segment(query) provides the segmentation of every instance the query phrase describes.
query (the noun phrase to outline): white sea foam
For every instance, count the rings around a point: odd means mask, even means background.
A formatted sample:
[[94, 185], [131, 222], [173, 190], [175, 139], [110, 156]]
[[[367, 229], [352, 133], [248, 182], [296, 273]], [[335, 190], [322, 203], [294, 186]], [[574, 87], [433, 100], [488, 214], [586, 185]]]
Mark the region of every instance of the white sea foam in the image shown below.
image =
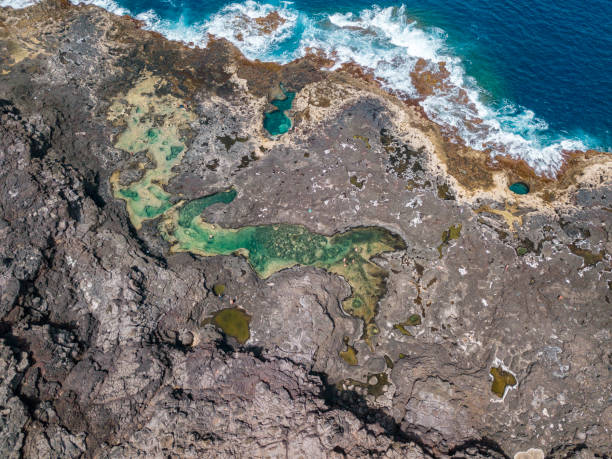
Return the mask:
[[[364, 10], [359, 13], [332, 14], [323, 18], [308, 17], [293, 9], [290, 1], [273, 5], [249, 0], [244, 2], [229, 4], [215, 14], [196, 23], [186, 23], [183, 19], [172, 21], [161, 18], [152, 10], [136, 15], [151, 30], [158, 31], [170, 39], [206, 46], [208, 34], [227, 39], [235, 45], [250, 59], [271, 60], [284, 63], [304, 55], [311, 49], [319, 49], [335, 61], [335, 69], [346, 63], [355, 63], [372, 72], [384, 88], [402, 97], [418, 97], [427, 115], [451, 135], [476, 149], [490, 149], [491, 155], [508, 154], [517, 159], [524, 159], [541, 174], [554, 174], [562, 164], [564, 151], [583, 150], [587, 148], [581, 139], [559, 138], [552, 139], [547, 124], [531, 111], [508, 103], [497, 109], [484, 102], [483, 92], [472, 78], [466, 75], [461, 60], [448, 49], [445, 32], [436, 28], [424, 29], [408, 17], [404, 7], [373, 8]], [[425, 97], [419, 94], [410, 75], [419, 59], [426, 60], [429, 69], [444, 61], [448, 74], [444, 87]], [[97, 5], [116, 14], [131, 14], [114, 0], [85, 0], [84, 3]], [[254, 20], [265, 17], [275, 10], [283, 20], [274, 30], [266, 30]], [[34, 4], [35, 0], [0, 0], [0, 6], [24, 7]]]
[[424, 30], [408, 18], [404, 8], [373, 8], [359, 13], [333, 14], [328, 17], [329, 26], [325, 28], [315, 25], [306, 30], [301, 41], [301, 55], [309, 48], [319, 48], [336, 61], [336, 68], [344, 63], [353, 62], [371, 71], [386, 89], [413, 97], [419, 97], [411, 76], [418, 59], [424, 59], [431, 64], [444, 62], [449, 75], [443, 90], [438, 90], [420, 102], [429, 117], [440, 124], [448, 132], [457, 136], [470, 146], [477, 149], [491, 148], [491, 155], [508, 154], [517, 159], [524, 159], [541, 174], [554, 174], [562, 164], [564, 151], [587, 148], [580, 139], [559, 139], [553, 142], [547, 139], [548, 126], [532, 112], [509, 104], [497, 110], [483, 102], [483, 92], [465, 73], [462, 62], [447, 49], [445, 33], [438, 29]]
[[405, 14], [404, 7], [398, 9], [390, 7], [382, 9], [375, 7], [370, 10], [364, 10], [358, 16], [352, 13], [340, 14], [333, 14], [329, 16], [330, 23], [341, 28], [359, 29], [369, 32], [373, 32], [376, 36], [385, 38], [392, 45], [403, 49], [406, 54], [413, 58], [423, 58], [429, 60], [437, 60], [439, 56], [438, 51], [443, 47], [443, 32], [438, 29], [439, 37], [432, 33], [427, 33], [416, 27], [416, 23], [408, 19]]
[[[250, 59], [272, 59], [279, 57], [276, 49], [279, 44], [291, 37], [294, 31], [298, 18], [298, 13], [286, 7], [279, 8], [269, 4], [262, 4], [249, 0], [243, 3], [234, 3], [225, 7], [203, 24], [204, 31], [214, 36], [227, 39], [235, 45]], [[257, 24], [256, 19], [264, 18], [276, 11], [282, 19], [274, 29], [266, 32]]]
[[134, 18], [141, 20], [146, 24], [145, 28], [149, 30], [157, 31], [170, 40], [180, 41], [198, 46], [205, 47], [207, 43], [207, 36], [202, 25], [187, 24], [182, 16], [177, 22], [160, 18], [158, 14], [153, 10], [149, 10], [138, 14]]
[[72, 3], [77, 4], [81, 3], [94, 5], [102, 8], [115, 14], [120, 15], [127, 15], [131, 14], [129, 10], [120, 6], [116, 1], [112, 0], [81, 0], [79, 1], [72, 1]]
[[0, 7], [11, 7], [15, 9], [21, 9], [35, 4], [39, 2], [36, 0], [0, 0]]

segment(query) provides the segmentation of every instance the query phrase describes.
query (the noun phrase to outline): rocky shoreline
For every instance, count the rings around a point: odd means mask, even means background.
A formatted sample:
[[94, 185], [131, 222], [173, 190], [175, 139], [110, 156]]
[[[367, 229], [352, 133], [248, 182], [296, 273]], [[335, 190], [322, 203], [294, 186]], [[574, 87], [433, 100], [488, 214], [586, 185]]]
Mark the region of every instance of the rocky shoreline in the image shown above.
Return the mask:
[[[248, 61], [226, 40], [211, 40], [206, 49], [190, 48], [143, 29], [139, 21], [113, 15], [97, 7], [48, 0], [22, 10], [0, 9], [0, 408], [0, 456], [5, 457], [197, 457], [220, 456], [257, 457], [509, 457], [531, 448], [531, 457], [607, 457], [611, 454], [612, 280], [612, 162], [608, 153], [572, 151], [557, 178], [539, 177], [524, 163], [472, 150], [452, 141], [414, 105], [395, 98], [353, 67], [329, 72], [315, 55], [284, 65]], [[402, 240], [391, 250], [372, 251], [372, 242], [354, 245], [337, 260], [328, 239], [361, 228], [377, 228]], [[240, 228], [304, 228], [242, 241], [237, 257], [204, 250], [207, 238], [232, 237]], [[189, 204], [200, 211], [196, 226], [184, 226], [188, 237], [207, 229], [198, 250], [172, 250], [164, 231], [176, 234], [180, 210]], [[274, 109], [282, 86], [296, 95], [285, 114], [291, 121], [289, 132], [273, 137], [263, 128], [264, 115]], [[361, 291], [376, 291], [371, 321], [344, 302]], [[196, 206], [202, 198], [235, 189], [233, 199]], [[523, 196], [508, 189], [513, 182], [526, 185]], [[351, 270], [351, 255], [370, 277]], [[266, 264], [259, 272], [253, 258], [263, 253]], [[368, 290], [374, 277], [385, 289]], [[302, 245], [313, 253], [296, 252]]]

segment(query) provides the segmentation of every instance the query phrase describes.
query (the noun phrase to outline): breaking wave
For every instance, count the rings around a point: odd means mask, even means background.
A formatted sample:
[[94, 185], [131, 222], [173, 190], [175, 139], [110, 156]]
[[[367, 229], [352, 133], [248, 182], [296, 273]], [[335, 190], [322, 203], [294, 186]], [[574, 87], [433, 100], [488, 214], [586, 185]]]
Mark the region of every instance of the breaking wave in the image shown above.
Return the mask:
[[39, 2], [36, 0], [0, 0], [0, 7], [11, 7], [17, 9], [19, 9], [34, 5], [35, 4]]
[[[181, 16], [178, 20], [163, 19], [154, 9], [132, 15], [144, 21], [149, 29], [158, 31], [169, 38], [200, 46], [206, 46], [209, 34], [229, 40], [251, 59], [270, 60], [284, 63], [303, 56], [311, 50], [319, 50], [335, 62], [334, 69], [348, 63], [358, 64], [373, 75], [385, 89], [403, 98], [416, 99], [430, 118], [441, 126], [449, 137], [476, 149], [489, 151], [491, 155], [506, 154], [518, 159], [523, 159], [540, 174], [553, 175], [563, 163], [564, 152], [591, 148], [595, 142], [587, 136], [572, 138], [551, 132], [547, 123], [529, 110], [507, 101], [499, 106], [486, 101], [490, 99], [474, 79], [467, 75], [461, 60], [449, 47], [445, 32], [438, 28], [423, 28], [408, 15], [404, 7], [374, 7], [355, 13], [308, 15], [293, 8], [291, 2], [283, 2], [276, 5], [249, 1], [227, 5], [207, 17], [194, 21]], [[132, 14], [113, 0], [88, 0], [84, 3], [94, 4], [117, 14]], [[0, 0], [0, 6], [27, 7], [33, 0]]]

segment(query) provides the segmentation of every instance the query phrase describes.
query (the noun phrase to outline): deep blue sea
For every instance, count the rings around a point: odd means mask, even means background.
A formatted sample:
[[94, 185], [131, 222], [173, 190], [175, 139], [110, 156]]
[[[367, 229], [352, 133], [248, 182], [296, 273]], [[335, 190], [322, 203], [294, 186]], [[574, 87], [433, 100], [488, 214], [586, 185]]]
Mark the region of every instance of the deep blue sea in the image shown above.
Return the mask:
[[[350, 0], [281, 1], [277, 0], [236, 2], [189, 0], [87, 0], [115, 12], [135, 15], [170, 38], [205, 46], [208, 33], [229, 39], [250, 58], [285, 62], [301, 56], [310, 48], [320, 49], [340, 64], [352, 61], [370, 69], [387, 89], [403, 97], [417, 97], [410, 75], [419, 59], [424, 59], [430, 69], [444, 61], [449, 73], [446, 88], [420, 102], [429, 116], [469, 145], [524, 158], [540, 172], [549, 173], [558, 168], [564, 150], [593, 148], [612, 151], [612, 0], [512, 0], [467, 1], [415, 0], [409, 2]], [[264, 16], [276, 9], [285, 21], [273, 34], [263, 34], [252, 19]], [[0, 5], [21, 5], [35, 0], [0, 0]]]

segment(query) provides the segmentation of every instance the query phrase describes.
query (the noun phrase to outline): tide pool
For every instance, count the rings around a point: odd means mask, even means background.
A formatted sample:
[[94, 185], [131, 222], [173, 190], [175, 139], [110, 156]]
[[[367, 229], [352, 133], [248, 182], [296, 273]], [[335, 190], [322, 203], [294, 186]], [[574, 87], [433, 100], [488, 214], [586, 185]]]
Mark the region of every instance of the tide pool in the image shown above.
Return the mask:
[[276, 110], [266, 113], [265, 112], [263, 126], [273, 136], [281, 135], [287, 132], [291, 127], [291, 120], [285, 113], [285, 111], [290, 110], [295, 96], [295, 92], [285, 92], [283, 89], [284, 97], [283, 99], [273, 99], [270, 103], [278, 108]]
[[[230, 205], [238, 195], [234, 188], [185, 202], [167, 192], [165, 187], [174, 174], [173, 168], [181, 162], [185, 152], [185, 140], [180, 133], [189, 129], [189, 121], [194, 119], [194, 114], [186, 109], [186, 104], [172, 95], [164, 94], [165, 81], [159, 77], [145, 76], [125, 94], [117, 97], [107, 114], [109, 120], [126, 126], [116, 139], [114, 146], [134, 155], [145, 152], [151, 164], [137, 163], [141, 175], [129, 183], [122, 183], [120, 171], [114, 171], [110, 180], [115, 197], [124, 201], [132, 224], [139, 230], [145, 221], [160, 218], [158, 229], [164, 239], [170, 243], [172, 252], [188, 252], [203, 256], [223, 256], [240, 255], [246, 258], [252, 269], [264, 279], [282, 270], [296, 266], [313, 266], [341, 276], [351, 285], [351, 295], [341, 303], [346, 312], [362, 320], [364, 324], [364, 339], [371, 344], [370, 338], [379, 331], [374, 321], [379, 301], [385, 293], [388, 272], [370, 259], [382, 253], [406, 249], [402, 238], [381, 227], [358, 227], [330, 236], [315, 233], [301, 225], [279, 223], [235, 228], [224, 228], [205, 221], [201, 215], [209, 206], [222, 204]], [[240, 341], [248, 339], [248, 326], [242, 321], [235, 322], [237, 311], [226, 310], [212, 321]], [[281, 112], [291, 107], [293, 94], [285, 91], [285, 98], [272, 102]], [[222, 296], [224, 289], [218, 285], [214, 293]]]
[[206, 222], [200, 215], [209, 206], [220, 203], [229, 204], [237, 195], [233, 189], [200, 198], [168, 210], [159, 226], [161, 234], [170, 243], [172, 252], [188, 252], [204, 256], [228, 255], [240, 255], [245, 257], [254, 271], [264, 279], [279, 271], [295, 266], [314, 266], [342, 276], [351, 286], [351, 295], [343, 301], [343, 309], [348, 313], [365, 321], [364, 338], [369, 342], [370, 337], [378, 332], [374, 321], [378, 302], [386, 291], [387, 272], [370, 259], [382, 253], [405, 249], [405, 244], [400, 237], [383, 228], [377, 227], [357, 227], [329, 237], [312, 232], [302, 225], [278, 224], [226, 228]]

